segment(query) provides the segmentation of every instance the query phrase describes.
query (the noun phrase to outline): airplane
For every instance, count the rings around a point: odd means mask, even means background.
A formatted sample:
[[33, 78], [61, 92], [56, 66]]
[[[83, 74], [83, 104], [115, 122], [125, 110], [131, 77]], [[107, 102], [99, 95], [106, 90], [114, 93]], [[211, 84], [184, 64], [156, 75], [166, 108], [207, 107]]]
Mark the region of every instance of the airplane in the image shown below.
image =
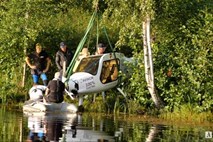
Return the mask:
[[[92, 55], [85, 57], [84, 57], [76, 62], [73, 71], [72, 75], [68, 78], [64, 77], [62, 78], [62, 82], [65, 82], [66, 86], [66, 91], [69, 96], [73, 99], [75, 99], [77, 95], [79, 99], [79, 106], [83, 106], [83, 99], [84, 95], [102, 92], [113, 88], [118, 86], [121, 81], [121, 73], [127, 74], [131, 71], [127, 68], [127, 64], [129, 63], [133, 63], [134, 62], [133, 58], [129, 58], [125, 57], [123, 53], [119, 53], [115, 52], [117, 53], [108, 53], [100, 55]], [[119, 92], [120, 92], [124, 95], [125, 95], [123, 91], [119, 88], [117, 88]]]

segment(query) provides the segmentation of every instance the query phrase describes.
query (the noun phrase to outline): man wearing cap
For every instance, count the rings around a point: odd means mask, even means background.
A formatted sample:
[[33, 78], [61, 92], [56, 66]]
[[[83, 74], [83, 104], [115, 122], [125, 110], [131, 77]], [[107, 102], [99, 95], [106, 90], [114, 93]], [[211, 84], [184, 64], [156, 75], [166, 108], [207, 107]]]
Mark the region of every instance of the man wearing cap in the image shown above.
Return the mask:
[[[104, 54], [105, 50], [106, 50], [106, 46], [102, 43], [99, 43], [97, 46], [97, 52], [96, 50], [95, 55], [100, 55]], [[95, 102], [95, 99], [97, 95], [97, 94], [96, 92], [93, 96], [93, 102]], [[102, 97], [105, 98], [105, 92], [102, 92]]]
[[46, 73], [49, 69], [51, 62], [50, 58], [46, 51], [42, 50], [42, 48], [41, 44], [37, 43], [36, 46], [36, 51], [28, 55], [25, 59], [25, 60], [27, 64], [31, 69], [31, 73], [33, 78], [34, 85], [38, 85], [39, 79], [40, 76], [42, 80], [44, 85], [46, 86], [47, 84], [47, 78]]
[[65, 61], [66, 67], [68, 67], [73, 57], [73, 53], [68, 49], [66, 44], [65, 42], [61, 42], [60, 45], [60, 49], [57, 51], [55, 61], [59, 72], [62, 74], [63, 70], [63, 65]]
[[97, 52], [96, 50], [95, 55], [99, 55], [104, 54], [106, 47], [103, 43], [99, 43], [97, 47]]

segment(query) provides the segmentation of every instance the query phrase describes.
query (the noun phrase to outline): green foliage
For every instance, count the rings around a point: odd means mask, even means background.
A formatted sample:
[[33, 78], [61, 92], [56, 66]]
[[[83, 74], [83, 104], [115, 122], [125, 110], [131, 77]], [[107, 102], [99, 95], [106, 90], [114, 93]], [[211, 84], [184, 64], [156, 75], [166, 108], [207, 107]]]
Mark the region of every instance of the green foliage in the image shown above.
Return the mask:
[[[99, 28], [99, 41], [107, 42], [106, 38], [101, 30], [105, 26], [113, 46], [119, 51], [123, 52], [128, 57], [132, 56], [136, 59], [138, 64], [133, 66], [133, 73], [128, 81], [122, 86], [127, 96], [127, 100], [115, 94], [110, 96], [107, 108], [111, 111], [135, 112], [133, 107], [138, 108], [152, 109], [154, 106], [145, 81], [144, 68], [144, 62], [142, 26], [143, 21], [148, 15], [151, 19], [151, 32], [155, 82], [158, 93], [166, 105], [167, 111], [173, 111], [183, 105], [190, 104], [194, 111], [212, 111], [213, 107], [213, 100], [212, 96], [213, 92], [213, 66], [212, 68], [213, 60], [212, 44], [213, 38], [213, 27], [212, 4], [211, 0], [197, 0], [193, 1], [187, 0], [180, 0], [146, 1], [142, 0], [124, 1], [99, 0], [98, 6], [100, 15]], [[11, 1], [2, 1], [0, 5], [0, 22], [1, 26], [0, 33], [0, 67], [2, 79], [0, 83], [1, 88], [1, 101], [5, 102], [8, 95], [15, 94], [14, 88], [20, 88], [24, 59], [25, 55], [34, 50], [35, 43], [40, 42], [45, 48], [51, 56], [53, 64], [48, 74], [50, 79], [55, 71], [54, 59], [55, 53], [58, 49], [58, 44], [62, 41], [67, 41], [68, 45], [74, 52], [85, 31], [87, 25], [93, 11], [97, 4], [98, 0], [91, 0], [81, 1], [77, 0], [57, 1], [48, 0], [44, 1], [37, 0], [29, 1]], [[97, 27], [94, 27], [87, 42], [87, 46], [94, 47], [96, 40]], [[27, 87], [31, 85], [31, 78], [28, 67], [27, 74]]]
[[[74, 52], [80, 40], [84, 34], [88, 21], [91, 16], [89, 12], [92, 11], [91, 4], [82, 3], [78, 1], [73, 1], [59, 2], [48, 0], [50, 1], [42, 1], [37, 0], [33, 1], [7, 1], [1, 2], [0, 7], [0, 22], [1, 26], [0, 33], [0, 60], [1, 66], [0, 66], [2, 81], [0, 85], [3, 86], [1, 92], [2, 95], [1, 100], [5, 102], [6, 96], [13, 94], [13, 88], [16, 87], [20, 88], [21, 81], [22, 79], [24, 59], [27, 54], [35, 50], [34, 47], [35, 43], [40, 42], [44, 47], [50, 55], [52, 59], [52, 67], [48, 74], [50, 79], [52, 78], [52, 74], [56, 69], [54, 65], [54, 59], [55, 54], [58, 49], [58, 46], [61, 41], [67, 41], [68, 45]], [[27, 73], [26, 80], [28, 89], [32, 83], [31, 76], [29, 72], [29, 68], [27, 68]], [[89, 5], [90, 9], [85, 10], [82, 8], [87, 8]], [[77, 7], [79, 6], [84, 6], [81, 8]]]
[[[157, 33], [160, 39], [157, 39], [154, 48], [157, 48], [156, 52], [157, 58], [155, 61], [155, 68], [157, 73], [156, 77], [156, 82], [162, 93], [161, 94], [168, 105], [167, 107], [170, 111], [175, 107], [181, 107], [182, 104], [190, 103], [196, 106], [195, 110], [200, 111], [212, 109], [212, 105], [211, 96], [212, 90], [211, 79], [212, 77], [210, 73], [212, 71], [211, 67], [212, 61], [211, 62], [212, 56], [211, 50], [212, 44], [212, 25], [208, 24], [212, 20], [212, 16], [209, 16], [209, 8], [208, 2], [197, 2], [189, 4], [182, 3], [181, 9], [183, 12], [187, 11], [187, 14], [184, 15], [177, 13], [177, 16], [173, 15], [175, 20], [174, 19], [174, 24], [169, 23], [174, 27], [172, 28], [168, 27], [165, 23], [160, 24], [163, 33], [166, 37], [162, 37], [159, 29]], [[171, 10], [174, 14], [175, 10], [173, 9], [167, 9], [169, 10], [164, 12], [163, 16], [167, 16], [167, 11], [170, 16]], [[173, 70], [172, 71], [172, 77], [165, 76], [169, 69]], [[162, 19], [160, 21], [167, 21], [158, 16]], [[195, 6], [197, 7], [195, 10]]]
[[[148, 108], [153, 105], [150, 100], [150, 96], [147, 90], [144, 74], [142, 43], [142, 23], [144, 18], [147, 14], [151, 16], [152, 19], [151, 24], [152, 45], [154, 66], [155, 82], [158, 92], [166, 105], [166, 109], [171, 111], [175, 108], [189, 103], [197, 107], [193, 107], [197, 111], [212, 110], [212, 98], [210, 94], [213, 92], [212, 87], [212, 41], [213, 37], [212, 30], [212, 4], [210, 0], [206, 1], [190, 1], [186, 0], [170, 1], [149, 1], [147, 5], [143, 5], [144, 1], [136, 0], [134, 1], [117, 2], [108, 1], [109, 8], [106, 11], [106, 17], [111, 20], [113, 24], [120, 26], [119, 39], [116, 44], [119, 48], [123, 49], [127, 46], [131, 47], [135, 58], [138, 59], [138, 66], [135, 67], [134, 74], [132, 75], [130, 87], [126, 87], [128, 96], [135, 96], [131, 99], [136, 99], [140, 104]], [[167, 76], [169, 71], [171, 71], [171, 75]]]

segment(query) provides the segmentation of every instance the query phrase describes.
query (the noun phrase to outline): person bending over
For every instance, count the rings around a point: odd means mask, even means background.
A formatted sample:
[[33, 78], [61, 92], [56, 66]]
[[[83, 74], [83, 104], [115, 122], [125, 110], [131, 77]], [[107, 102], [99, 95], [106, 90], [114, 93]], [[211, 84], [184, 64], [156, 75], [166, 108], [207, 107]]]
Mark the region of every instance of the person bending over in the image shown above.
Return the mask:
[[49, 81], [48, 86], [47, 84], [47, 88], [45, 92], [44, 101], [45, 102], [59, 103], [63, 102], [64, 98], [63, 96], [64, 94], [65, 88], [65, 84], [61, 81], [60, 76], [60, 72], [56, 72], [53, 80]]

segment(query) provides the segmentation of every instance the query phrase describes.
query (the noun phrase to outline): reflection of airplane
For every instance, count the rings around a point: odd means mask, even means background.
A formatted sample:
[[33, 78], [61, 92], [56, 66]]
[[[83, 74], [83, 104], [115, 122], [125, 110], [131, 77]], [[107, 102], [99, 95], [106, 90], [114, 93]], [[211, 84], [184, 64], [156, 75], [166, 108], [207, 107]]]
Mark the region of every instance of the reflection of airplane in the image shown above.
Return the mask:
[[28, 116], [28, 127], [30, 131], [28, 138], [28, 141], [60, 141], [58, 140], [62, 139], [62, 130], [64, 126], [64, 124], [65, 122], [67, 126], [71, 126], [72, 127], [76, 125], [77, 119], [77, 114], [59, 113], [26, 113], [24, 114]]
[[[66, 132], [64, 136], [67, 142], [98, 142], [96, 141], [105, 142], [114, 142], [115, 140], [113, 136], [109, 136], [107, 133], [103, 132], [103, 121], [99, 122], [100, 124], [100, 129], [99, 130], [95, 130], [92, 128], [84, 127], [80, 124], [82, 124], [82, 116], [80, 115], [78, 115], [78, 123], [77, 127], [74, 127], [77, 129], [74, 129], [71, 127], [66, 128], [65, 130]], [[99, 124], [96, 124], [95, 120], [94, 120], [92, 125], [99, 125]]]
[[68, 86], [67, 89], [67, 93], [72, 97], [78, 94], [80, 98], [79, 103], [79, 105], [83, 105], [82, 104], [83, 95], [90, 93], [96, 93], [108, 90], [115, 87], [120, 83], [119, 72], [120, 71], [123, 73], [127, 73], [128, 71], [125, 65], [125, 63], [130, 62], [132, 62], [132, 59], [126, 57], [121, 53], [106, 53], [108, 54], [98, 55], [93, 55], [86, 57], [83, 58], [75, 63], [75, 70], [73, 74], [68, 78], [67, 82]]

